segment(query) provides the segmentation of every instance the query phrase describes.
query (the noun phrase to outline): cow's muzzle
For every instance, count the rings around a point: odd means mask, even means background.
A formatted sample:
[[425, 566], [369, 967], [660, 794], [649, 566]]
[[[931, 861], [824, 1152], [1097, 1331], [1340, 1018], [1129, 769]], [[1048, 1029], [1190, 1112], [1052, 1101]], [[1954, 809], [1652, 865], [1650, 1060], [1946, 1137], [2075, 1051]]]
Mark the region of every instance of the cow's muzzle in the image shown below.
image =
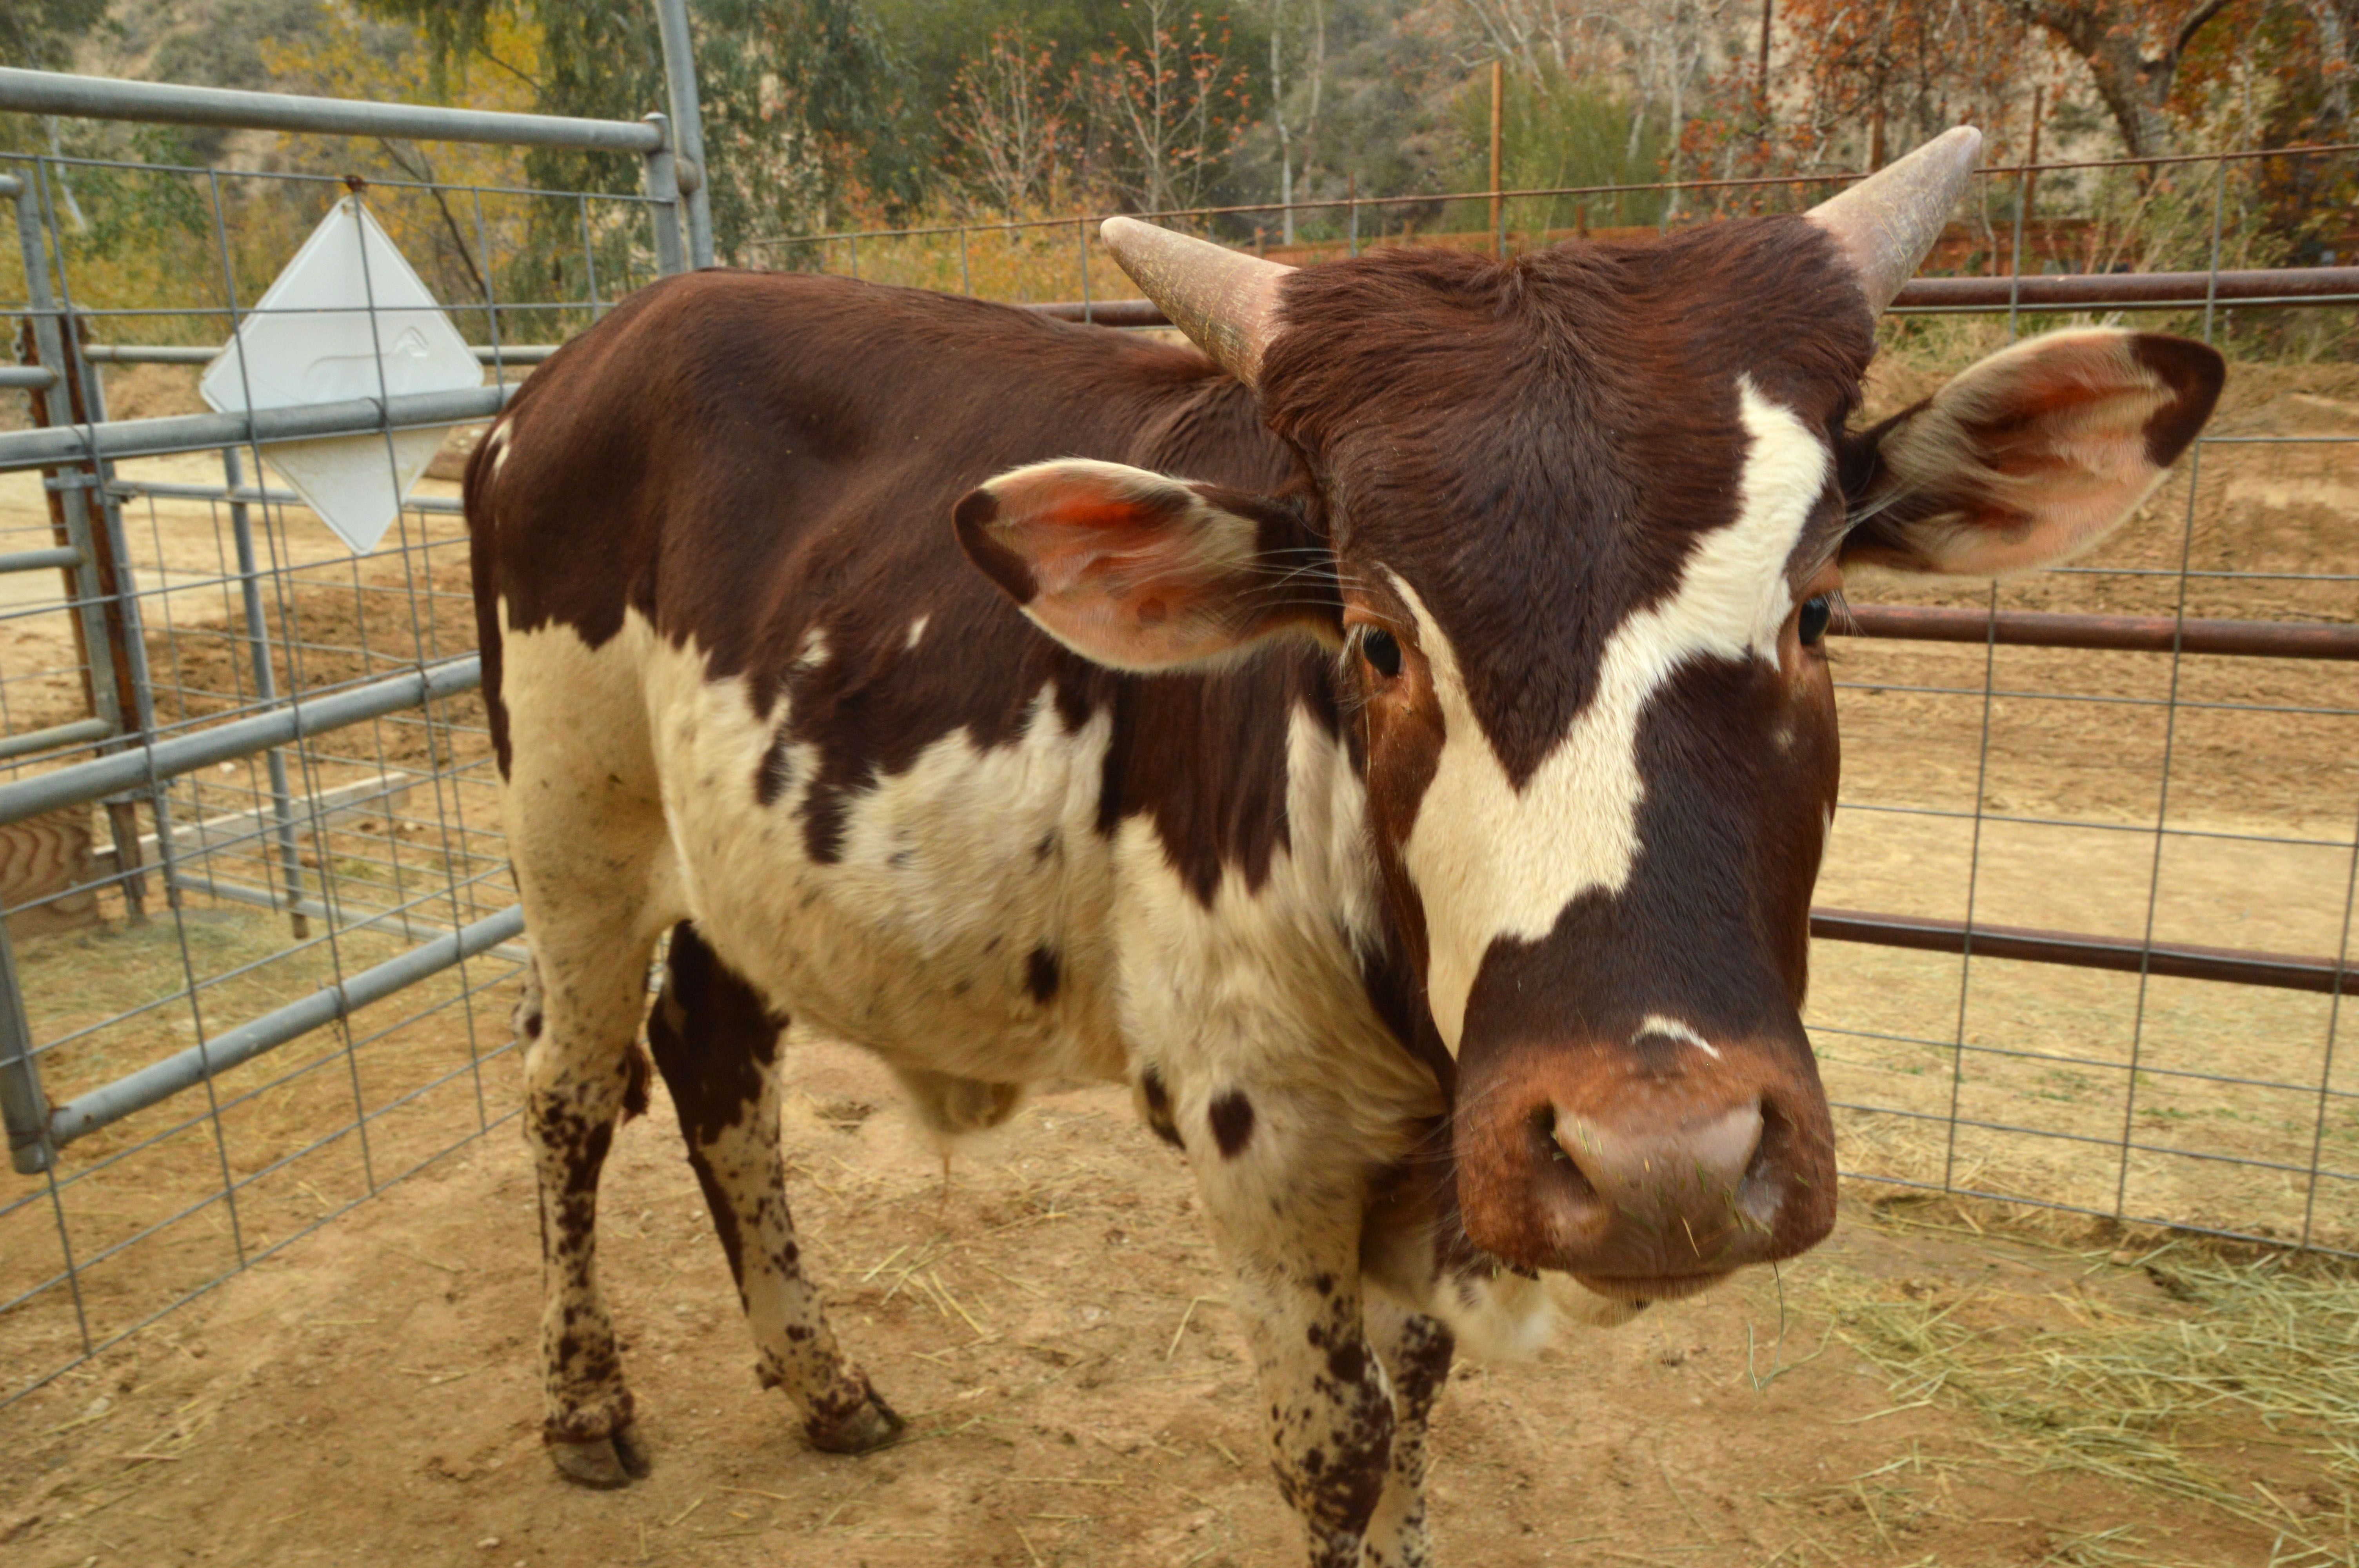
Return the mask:
[[1794, 1256], [1823, 1238], [1833, 1224], [1836, 1187], [1829, 1114], [1814, 1070], [1791, 1071], [1765, 1053], [1734, 1048], [1700, 1070], [1669, 1073], [1635, 1069], [1603, 1052], [1529, 1047], [1461, 1079], [1456, 1134], [1461, 1207], [1469, 1236], [1478, 1246], [1517, 1265], [1571, 1272], [1593, 1290], [1617, 1296], [1662, 1297], [1691, 1292], [1739, 1267]]

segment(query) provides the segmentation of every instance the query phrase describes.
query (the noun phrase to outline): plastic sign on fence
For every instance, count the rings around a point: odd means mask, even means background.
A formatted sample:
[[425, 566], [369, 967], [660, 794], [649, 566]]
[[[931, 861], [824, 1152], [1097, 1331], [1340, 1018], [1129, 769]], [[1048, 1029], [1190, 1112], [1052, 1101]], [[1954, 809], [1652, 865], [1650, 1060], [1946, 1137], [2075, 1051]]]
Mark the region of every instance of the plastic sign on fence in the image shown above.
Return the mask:
[[[482, 385], [484, 371], [434, 297], [357, 196], [340, 200], [290, 260], [200, 380], [200, 394], [216, 411], [232, 412], [466, 389]], [[356, 554], [375, 548], [438, 449], [448, 427], [425, 427], [375, 434], [269, 443], [264, 459]]]

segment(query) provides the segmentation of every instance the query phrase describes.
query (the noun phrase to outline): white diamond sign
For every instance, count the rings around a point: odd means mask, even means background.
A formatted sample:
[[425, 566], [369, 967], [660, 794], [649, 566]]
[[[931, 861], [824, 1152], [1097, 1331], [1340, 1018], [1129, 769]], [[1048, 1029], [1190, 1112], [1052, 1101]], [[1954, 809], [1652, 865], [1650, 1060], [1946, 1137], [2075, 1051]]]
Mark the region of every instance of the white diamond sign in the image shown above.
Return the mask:
[[[481, 386], [484, 370], [433, 295], [357, 197], [340, 200], [295, 254], [200, 380], [200, 395], [218, 412], [277, 408], [354, 398], [432, 393]], [[266, 443], [263, 457], [356, 554], [368, 552], [380, 541], [443, 438], [444, 427]]]

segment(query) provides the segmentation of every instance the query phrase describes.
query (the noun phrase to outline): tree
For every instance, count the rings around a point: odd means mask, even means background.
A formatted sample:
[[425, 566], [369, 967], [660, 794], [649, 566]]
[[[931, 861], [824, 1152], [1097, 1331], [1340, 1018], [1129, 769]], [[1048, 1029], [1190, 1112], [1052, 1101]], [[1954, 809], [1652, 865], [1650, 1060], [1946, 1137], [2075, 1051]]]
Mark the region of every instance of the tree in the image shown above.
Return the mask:
[[[1297, 237], [1294, 201], [1297, 140], [1315, 144], [1326, 74], [1326, 6], [1323, 0], [1271, 0], [1269, 61], [1272, 124], [1279, 155], [1279, 196], [1282, 208], [1283, 243], [1291, 245]], [[1287, 33], [1298, 30], [1307, 33], [1307, 81], [1299, 110], [1289, 106], [1285, 70]], [[1308, 11], [1307, 20], [1295, 15], [1299, 9]]]
[[997, 208], [1012, 219], [1027, 204], [1048, 200], [1071, 139], [1065, 91], [1058, 83], [1051, 51], [1033, 41], [1020, 27], [995, 31], [982, 56], [969, 59], [955, 77], [939, 121], [970, 197]]
[[[690, 12], [717, 251], [732, 255], [756, 235], [825, 227], [849, 207], [897, 206], [915, 197], [919, 182], [906, 155], [896, 62], [860, 0], [701, 0]], [[540, 113], [632, 119], [666, 103], [660, 43], [652, 6], [640, 0], [359, 0], [365, 12], [409, 24], [426, 39], [438, 83], [477, 64], [502, 65], [489, 47], [493, 21], [503, 17], [538, 28], [539, 66], [532, 77]], [[538, 148], [527, 157], [527, 176], [542, 188], [628, 192], [639, 185], [635, 159]]]
[[2019, 89], [2027, 58], [2027, 30], [2022, 22], [2000, 6], [1953, 0], [1786, 0], [1784, 14], [1790, 39], [1787, 66], [1788, 108], [1780, 129], [1788, 155], [1805, 167], [1812, 163], [1874, 168], [1958, 123], [1975, 123], [1993, 132], [2009, 122], [2005, 104]]
[[1072, 95], [1087, 132], [1085, 151], [1100, 183], [1137, 211], [1169, 211], [1199, 206], [1248, 124], [1247, 70], [1233, 57], [1226, 17], [1208, 21], [1201, 12], [1182, 14], [1174, 0], [1137, 0], [1125, 7], [1132, 18], [1133, 37], [1093, 54], [1075, 73]]
[[2178, 148], [2177, 126], [2167, 110], [2185, 56], [2201, 30], [2225, 9], [2229, 0], [2010, 0], [2021, 16], [2048, 32], [2085, 62], [2132, 157], [2168, 156]]

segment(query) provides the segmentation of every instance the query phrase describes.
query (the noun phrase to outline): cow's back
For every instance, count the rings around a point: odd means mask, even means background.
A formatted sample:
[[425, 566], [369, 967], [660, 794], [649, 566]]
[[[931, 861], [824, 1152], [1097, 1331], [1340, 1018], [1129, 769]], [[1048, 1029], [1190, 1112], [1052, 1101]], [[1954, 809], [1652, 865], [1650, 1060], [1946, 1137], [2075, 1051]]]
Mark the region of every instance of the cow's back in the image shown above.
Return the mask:
[[1236, 747], [1235, 762], [1262, 774], [1263, 831], [1281, 830], [1286, 719], [1299, 683], [1267, 674], [1139, 681], [1085, 664], [1032, 627], [963, 557], [948, 520], [962, 493], [1009, 467], [1064, 456], [1101, 457], [1263, 491], [1285, 481], [1292, 466], [1244, 392], [1188, 350], [963, 299], [818, 277], [712, 272], [647, 289], [538, 371], [470, 466], [468, 499], [492, 726], [509, 788], [510, 834], [530, 833], [544, 861], [608, 846], [652, 836], [650, 920], [694, 915], [722, 955], [820, 1027], [928, 1068], [997, 1079], [1120, 1067], [1111, 992], [1114, 821], [1132, 808], [1198, 816], [1183, 786], [1238, 798], [1234, 781], [1172, 777], [1168, 758], [1136, 756], [1136, 735], [1170, 736], [1160, 712], [1220, 717], [1224, 738], [1259, 729], [1272, 750]]

